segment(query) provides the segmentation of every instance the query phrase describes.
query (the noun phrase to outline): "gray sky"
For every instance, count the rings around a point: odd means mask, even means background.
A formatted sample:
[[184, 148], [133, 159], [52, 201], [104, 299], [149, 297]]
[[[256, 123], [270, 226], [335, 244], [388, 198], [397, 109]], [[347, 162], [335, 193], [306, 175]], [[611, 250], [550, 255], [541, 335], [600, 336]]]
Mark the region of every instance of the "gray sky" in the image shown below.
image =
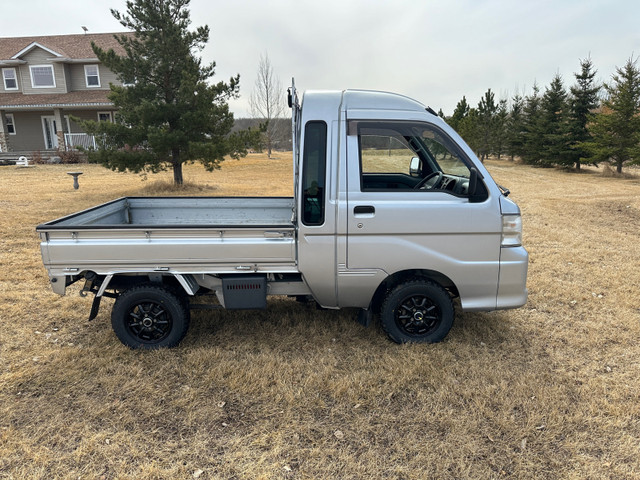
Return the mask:
[[[489, 87], [500, 97], [510, 97], [517, 91], [529, 93], [535, 80], [543, 89], [557, 72], [562, 74], [566, 87], [574, 82], [573, 73], [579, 71], [579, 60], [591, 56], [601, 81], [608, 81], [617, 66], [622, 66], [631, 55], [640, 55], [640, 0], [421, 0], [192, 0], [190, 9], [193, 26], [208, 25], [211, 31], [210, 43], [202, 54], [205, 61], [217, 61], [217, 82], [240, 72], [242, 98], [230, 104], [237, 117], [248, 116], [248, 98], [253, 88], [260, 54], [267, 53], [285, 89], [293, 76], [299, 89], [331, 89], [360, 88], [393, 91], [407, 95], [449, 115], [463, 95], [474, 106]], [[0, 19], [0, 36], [16, 36], [82, 33], [82, 24], [94, 33], [121, 31], [122, 27], [110, 14], [109, 7], [125, 12], [125, 0], [24, 0], [20, 2], [4, 2]]]

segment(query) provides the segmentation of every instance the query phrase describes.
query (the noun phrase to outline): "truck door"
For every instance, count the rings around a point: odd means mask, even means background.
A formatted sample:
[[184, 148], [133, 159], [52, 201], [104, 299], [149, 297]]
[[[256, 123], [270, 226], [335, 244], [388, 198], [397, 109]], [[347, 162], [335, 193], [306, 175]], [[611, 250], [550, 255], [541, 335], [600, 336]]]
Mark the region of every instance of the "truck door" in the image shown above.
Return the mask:
[[[470, 202], [469, 190], [472, 162], [440, 126], [427, 122], [392, 120], [349, 120], [347, 140], [347, 244], [346, 267], [340, 274], [339, 303], [343, 306], [356, 303], [355, 296], [375, 291], [381, 278], [398, 272], [420, 270], [434, 272], [451, 280], [459, 290], [464, 308], [495, 308], [499, 267], [501, 220], [498, 199], [491, 196], [480, 179], [479, 188], [484, 197]], [[348, 281], [355, 276], [359, 281]]]

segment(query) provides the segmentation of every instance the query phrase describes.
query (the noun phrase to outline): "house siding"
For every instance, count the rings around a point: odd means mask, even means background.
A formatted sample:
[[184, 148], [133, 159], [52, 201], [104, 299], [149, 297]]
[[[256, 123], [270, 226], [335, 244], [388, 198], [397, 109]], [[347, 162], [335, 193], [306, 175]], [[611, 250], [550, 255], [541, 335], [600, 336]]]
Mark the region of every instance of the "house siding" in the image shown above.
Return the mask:
[[104, 89], [109, 89], [109, 84], [122, 85], [122, 83], [114, 72], [107, 68], [103, 65], [99, 65], [100, 73], [101, 84]]
[[[68, 115], [76, 118], [83, 121], [87, 120], [98, 121], [98, 111], [96, 110], [78, 110], [80, 111], [65, 110], [63, 115]], [[80, 125], [75, 122], [70, 118], [70, 133], [82, 133], [85, 131]], [[115, 114], [115, 110], [107, 108], [106, 109], [98, 110], [101, 112], [107, 112], [111, 111], [113, 117]]]
[[[121, 85], [121, 82], [118, 80], [116, 75], [107, 68], [100, 64], [98, 64], [100, 83], [100, 87], [86, 87], [85, 64], [74, 64], [69, 66], [70, 91], [89, 90], [109, 90], [109, 84], [112, 83], [116, 85]], [[96, 63], [90, 63], [86, 65], [96, 65]]]
[[[64, 72], [64, 64], [54, 64], [49, 60], [54, 55], [36, 47], [20, 58], [28, 62], [28, 65], [21, 65], [20, 68], [23, 87], [22, 91], [26, 94], [64, 93], [68, 93]], [[30, 66], [37, 65], [52, 65], [54, 70], [54, 75], [56, 86], [55, 88], [33, 88], [30, 73]]]
[[16, 135], [7, 135], [8, 145], [9, 149], [15, 151], [24, 151], [43, 150], [45, 147], [41, 116], [46, 115], [53, 115], [48, 111], [41, 112], [13, 112], [16, 129]]

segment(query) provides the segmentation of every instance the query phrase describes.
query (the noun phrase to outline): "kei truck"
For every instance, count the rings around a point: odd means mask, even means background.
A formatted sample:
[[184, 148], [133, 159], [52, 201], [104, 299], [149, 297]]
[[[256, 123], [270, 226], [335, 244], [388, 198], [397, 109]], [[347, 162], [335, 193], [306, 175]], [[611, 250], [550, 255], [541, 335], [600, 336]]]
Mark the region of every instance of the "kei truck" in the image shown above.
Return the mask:
[[[42, 257], [54, 292], [61, 295], [73, 283], [84, 279], [81, 295], [94, 294], [89, 320], [96, 318], [102, 297], [115, 298], [110, 319], [116, 335], [127, 347], [147, 349], [176, 346], [185, 335], [199, 295], [215, 295], [217, 309], [266, 309], [268, 294], [312, 298], [323, 308], [358, 308], [358, 319], [366, 325], [376, 314], [389, 338], [397, 343], [442, 341], [454, 322], [454, 299], [459, 299], [461, 311], [487, 311], [521, 307], [527, 300], [528, 253], [522, 245], [521, 210], [495, 181], [463, 139], [427, 106], [404, 96], [385, 92], [354, 90], [305, 92], [300, 100], [293, 85], [288, 96], [292, 114], [294, 197], [129, 197], [121, 198], [38, 226]], [[261, 191], [260, 174], [255, 172], [255, 189]]]

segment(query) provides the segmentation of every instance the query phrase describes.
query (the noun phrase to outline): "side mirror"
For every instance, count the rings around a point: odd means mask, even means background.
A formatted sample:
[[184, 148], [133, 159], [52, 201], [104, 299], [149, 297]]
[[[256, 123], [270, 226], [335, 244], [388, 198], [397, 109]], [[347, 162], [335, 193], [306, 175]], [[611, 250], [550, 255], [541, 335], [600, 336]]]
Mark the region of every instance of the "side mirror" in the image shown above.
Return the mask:
[[469, 184], [468, 191], [469, 197], [472, 198], [475, 193], [477, 186], [477, 182], [478, 172], [476, 168], [472, 167], [470, 170]]
[[478, 171], [474, 166], [470, 170], [469, 185], [468, 189], [469, 201], [471, 203], [477, 203], [482, 202], [487, 199], [486, 189], [479, 187], [480, 182], [479, 177], [480, 175]]
[[419, 157], [414, 157], [411, 159], [410, 166], [410, 176], [415, 177], [421, 176], [420, 175], [420, 161]]

